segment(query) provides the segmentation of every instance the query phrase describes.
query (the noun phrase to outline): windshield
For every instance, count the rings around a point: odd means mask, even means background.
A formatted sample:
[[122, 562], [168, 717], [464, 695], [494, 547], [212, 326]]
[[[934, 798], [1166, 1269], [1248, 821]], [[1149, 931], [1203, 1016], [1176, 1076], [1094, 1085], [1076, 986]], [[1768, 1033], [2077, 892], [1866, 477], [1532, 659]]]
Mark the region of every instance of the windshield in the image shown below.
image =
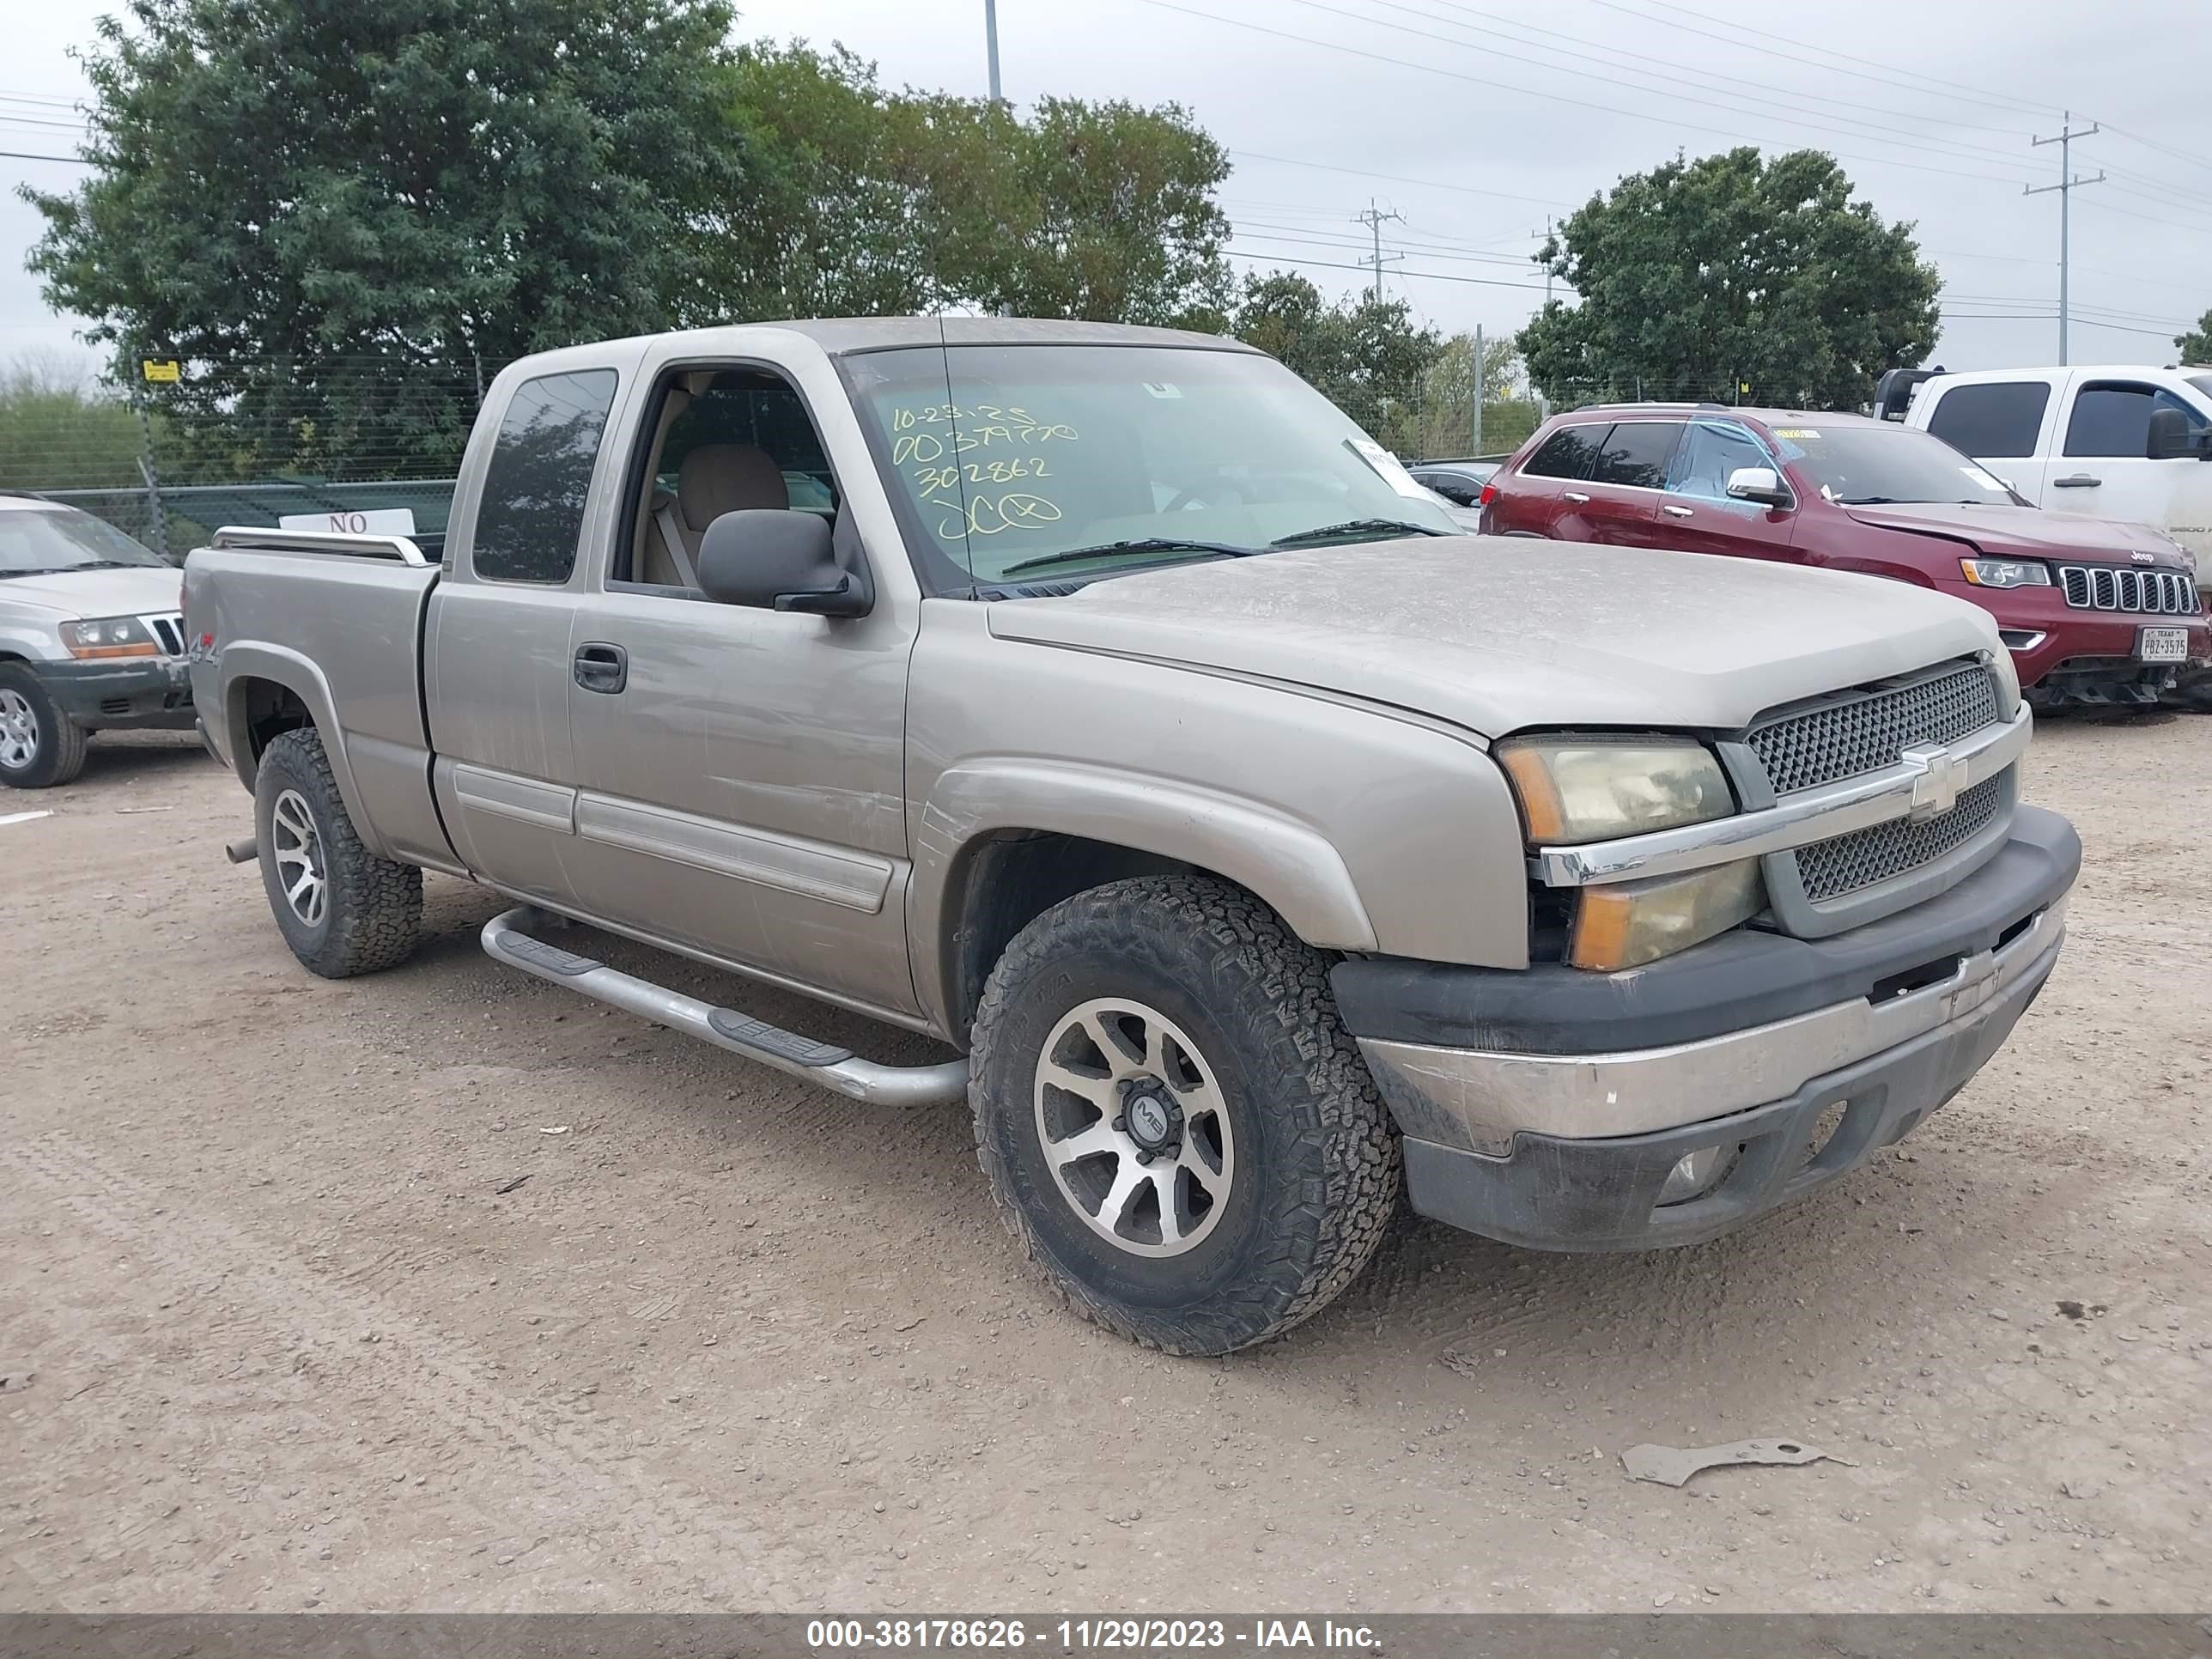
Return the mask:
[[2189, 385], [2209, 396], [2212, 396], [2212, 374], [2192, 374], [2185, 377]]
[[115, 565], [165, 567], [165, 562], [131, 537], [102, 520], [74, 509], [0, 508], [0, 577]]
[[1288, 540], [1306, 546], [1422, 533], [1460, 533], [1448, 510], [1336, 408], [1274, 360], [1242, 352], [1168, 347], [956, 345], [875, 352], [847, 359], [847, 372], [933, 591], [965, 590], [970, 584], [1082, 578], [1195, 558], [1237, 556]]
[[1843, 427], [1775, 426], [1770, 429], [1780, 452], [1797, 477], [1832, 501], [1850, 503], [1912, 502], [2013, 505], [2019, 501], [1997, 477], [1945, 441], [1924, 431], [1886, 424]]

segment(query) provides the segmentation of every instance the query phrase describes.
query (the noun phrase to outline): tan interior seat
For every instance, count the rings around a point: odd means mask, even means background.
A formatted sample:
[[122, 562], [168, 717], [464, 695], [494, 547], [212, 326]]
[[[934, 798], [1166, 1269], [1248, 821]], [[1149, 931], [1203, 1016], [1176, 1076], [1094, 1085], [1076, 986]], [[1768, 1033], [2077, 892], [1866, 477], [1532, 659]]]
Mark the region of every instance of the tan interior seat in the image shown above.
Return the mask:
[[643, 580], [665, 585], [693, 586], [686, 573], [694, 569], [705, 529], [718, 517], [732, 511], [789, 508], [788, 492], [781, 470], [765, 452], [750, 444], [716, 444], [699, 447], [685, 456], [679, 466], [678, 489], [672, 499], [665, 491], [657, 493], [653, 504], [653, 532], [647, 544]]

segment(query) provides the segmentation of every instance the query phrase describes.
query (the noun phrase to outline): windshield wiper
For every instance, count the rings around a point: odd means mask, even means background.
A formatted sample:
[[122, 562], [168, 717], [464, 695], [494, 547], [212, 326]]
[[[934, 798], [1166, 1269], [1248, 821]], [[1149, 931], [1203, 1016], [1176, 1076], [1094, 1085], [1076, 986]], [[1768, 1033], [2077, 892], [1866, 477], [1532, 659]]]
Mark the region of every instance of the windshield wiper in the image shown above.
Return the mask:
[[1123, 552], [1194, 552], [1234, 557], [1251, 556], [1266, 550], [1224, 543], [1176, 538], [1155, 537], [1127, 539], [1036, 556], [1015, 562], [999, 573], [1003, 576]]
[[1405, 535], [1443, 536], [1454, 533], [1411, 521], [1378, 518], [1365, 518], [1316, 528], [1273, 539], [1268, 545], [1274, 548], [1295, 547], [1322, 540], [1356, 536], [1376, 537]]
[[1839, 504], [1851, 505], [1910, 504], [1899, 498], [1878, 495], [1839, 498]]

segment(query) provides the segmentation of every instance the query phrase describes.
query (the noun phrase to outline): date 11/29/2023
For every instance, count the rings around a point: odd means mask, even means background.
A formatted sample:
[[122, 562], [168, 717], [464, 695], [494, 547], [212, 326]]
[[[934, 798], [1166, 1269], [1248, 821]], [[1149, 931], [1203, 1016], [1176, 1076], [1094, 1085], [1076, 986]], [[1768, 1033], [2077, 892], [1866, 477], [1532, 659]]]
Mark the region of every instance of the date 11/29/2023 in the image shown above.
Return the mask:
[[1255, 1650], [1328, 1649], [1349, 1652], [1372, 1652], [1380, 1640], [1370, 1626], [1325, 1618], [1261, 1617], [1233, 1621], [1215, 1618], [976, 1618], [832, 1619], [809, 1620], [805, 1635], [809, 1650], [818, 1654], [872, 1650], [1034, 1649], [1045, 1652], [1163, 1651], [1243, 1648]]

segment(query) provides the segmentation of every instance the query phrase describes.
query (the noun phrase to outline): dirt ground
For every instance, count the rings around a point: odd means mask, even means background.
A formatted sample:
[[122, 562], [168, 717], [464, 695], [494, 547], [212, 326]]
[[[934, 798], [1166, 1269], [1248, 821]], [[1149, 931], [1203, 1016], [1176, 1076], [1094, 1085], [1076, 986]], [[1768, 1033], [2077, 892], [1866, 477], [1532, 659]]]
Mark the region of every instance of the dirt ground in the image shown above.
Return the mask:
[[[285, 952], [250, 867], [227, 866], [220, 843], [250, 830], [248, 798], [183, 738], [102, 742], [75, 786], [0, 802], [53, 817], [0, 827], [0, 1608], [16, 1610], [878, 1608], [921, 1610], [2202, 1610], [2212, 1577], [2212, 981], [2205, 950], [2212, 718], [2048, 723], [2029, 761], [2032, 798], [2073, 814], [2090, 849], [2061, 969], [2010, 1044], [1964, 1095], [1875, 1167], [1723, 1243], [1653, 1256], [1543, 1256], [1408, 1222], [1338, 1304], [1284, 1340], [1223, 1363], [1161, 1358], [1071, 1319], [1030, 1278], [988, 1206], [963, 1109], [874, 1113], [490, 964], [475, 936], [501, 901], [462, 882], [431, 878], [423, 948], [406, 968], [343, 984], [312, 979]], [[1753, 1435], [1798, 1437], [1849, 1462], [1710, 1472], [1680, 1491], [1627, 1480], [1618, 1454], [1638, 1442], [1705, 1446]], [[724, 980], [725, 1000], [884, 1059], [920, 1058], [918, 1040]]]

